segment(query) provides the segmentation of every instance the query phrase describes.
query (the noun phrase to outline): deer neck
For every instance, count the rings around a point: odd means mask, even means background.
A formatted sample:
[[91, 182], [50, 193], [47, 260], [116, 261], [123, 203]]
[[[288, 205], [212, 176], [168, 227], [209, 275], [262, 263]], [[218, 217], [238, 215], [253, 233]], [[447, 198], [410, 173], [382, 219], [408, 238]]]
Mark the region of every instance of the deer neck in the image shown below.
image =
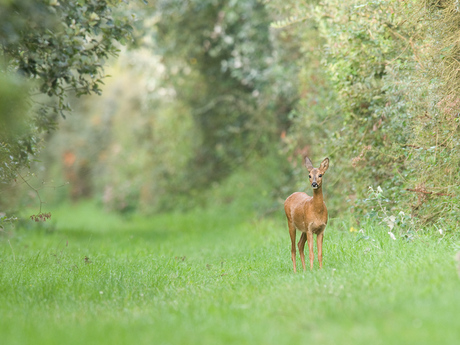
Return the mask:
[[320, 211], [324, 208], [324, 202], [323, 198], [322, 187], [321, 186], [318, 188], [313, 190], [313, 197], [312, 202], [313, 208], [319, 212]]

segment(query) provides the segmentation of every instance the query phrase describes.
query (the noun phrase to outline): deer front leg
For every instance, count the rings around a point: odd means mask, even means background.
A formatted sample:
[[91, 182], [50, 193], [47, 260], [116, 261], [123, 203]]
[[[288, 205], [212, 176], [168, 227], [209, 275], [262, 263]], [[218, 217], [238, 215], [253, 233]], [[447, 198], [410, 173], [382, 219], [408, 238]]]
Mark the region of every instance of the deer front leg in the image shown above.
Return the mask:
[[296, 230], [294, 226], [291, 222], [288, 221], [288, 224], [291, 241], [291, 257], [293, 264], [293, 269], [296, 274], [296, 250], [295, 246], [296, 236]]
[[310, 231], [308, 231], [306, 235], [307, 240], [308, 244], [309, 252], [310, 266], [310, 270], [314, 269], [313, 268], [314, 253], [313, 250], [313, 233]]
[[317, 242], [318, 258], [320, 270], [322, 267], [322, 248], [324, 233], [324, 231], [323, 231], [317, 235]]
[[306, 270], [305, 257], [304, 252], [304, 248], [306, 241], [307, 237], [305, 232], [302, 232], [300, 239], [298, 243], [298, 246], [300, 254], [302, 264], [304, 272]]

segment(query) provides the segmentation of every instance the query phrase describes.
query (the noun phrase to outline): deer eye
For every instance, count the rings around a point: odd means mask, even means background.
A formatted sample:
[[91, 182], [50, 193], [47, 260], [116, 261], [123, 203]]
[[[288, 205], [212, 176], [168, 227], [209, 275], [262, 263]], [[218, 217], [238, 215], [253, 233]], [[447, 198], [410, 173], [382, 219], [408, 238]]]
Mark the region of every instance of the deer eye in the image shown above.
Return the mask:
[[311, 178], [311, 175], [309, 175], [309, 178]]
[[317, 175], [320, 177], [322, 177], [322, 174]]

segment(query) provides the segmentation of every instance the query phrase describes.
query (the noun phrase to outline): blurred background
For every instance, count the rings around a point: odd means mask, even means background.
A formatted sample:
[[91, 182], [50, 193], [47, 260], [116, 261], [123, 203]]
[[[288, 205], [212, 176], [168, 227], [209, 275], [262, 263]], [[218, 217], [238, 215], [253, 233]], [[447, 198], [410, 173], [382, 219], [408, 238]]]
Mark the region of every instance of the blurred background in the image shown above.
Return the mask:
[[[429, 2], [375, 1], [364, 7], [353, 1], [260, 1], [168, 0], [120, 2], [88, 1], [72, 5], [50, 1], [37, 2], [1, 0], [0, 31], [2, 59], [0, 79], [1, 160], [0, 208], [4, 219], [21, 211], [47, 213], [54, 205], [90, 200], [107, 210], [122, 213], [156, 213], [235, 203], [263, 214], [281, 211], [284, 199], [294, 191], [308, 190], [303, 158], [308, 155], [316, 166], [326, 157], [332, 159], [324, 190], [331, 216], [372, 216], [374, 205], [411, 214], [419, 224], [436, 224], [456, 228], [459, 220], [459, 158], [458, 73], [451, 67], [459, 48], [440, 32], [456, 33], [454, 1], [435, 6]], [[382, 190], [378, 203], [368, 187]], [[448, 19], [437, 14], [454, 13]]]

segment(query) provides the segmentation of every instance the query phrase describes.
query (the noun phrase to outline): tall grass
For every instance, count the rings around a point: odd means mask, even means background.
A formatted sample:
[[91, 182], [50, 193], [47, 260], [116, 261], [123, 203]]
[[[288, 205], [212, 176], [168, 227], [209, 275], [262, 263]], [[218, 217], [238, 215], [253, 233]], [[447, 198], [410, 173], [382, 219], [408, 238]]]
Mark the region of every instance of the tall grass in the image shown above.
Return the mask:
[[103, 213], [92, 204], [63, 207], [53, 213], [53, 226], [46, 228], [17, 228], [12, 237], [2, 236], [0, 244], [0, 332], [2, 344], [284, 344], [307, 343], [328, 344], [457, 344], [460, 337], [460, 282], [454, 256], [460, 248], [460, 239], [452, 235], [420, 235], [410, 242], [400, 238], [392, 240], [384, 229], [370, 223], [363, 226], [363, 233], [349, 233], [350, 223], [332, 219], [328, 227], [324, 245], [324, 268], [319, 271], [316, 261], [314, 270], [296, 274], [292, 272], [289, 237], [281, 210], [274, 218], [261, 219], [248, 213], [244, 216], [233, 209], [217, 207], [185, 213], [127, 219]]

